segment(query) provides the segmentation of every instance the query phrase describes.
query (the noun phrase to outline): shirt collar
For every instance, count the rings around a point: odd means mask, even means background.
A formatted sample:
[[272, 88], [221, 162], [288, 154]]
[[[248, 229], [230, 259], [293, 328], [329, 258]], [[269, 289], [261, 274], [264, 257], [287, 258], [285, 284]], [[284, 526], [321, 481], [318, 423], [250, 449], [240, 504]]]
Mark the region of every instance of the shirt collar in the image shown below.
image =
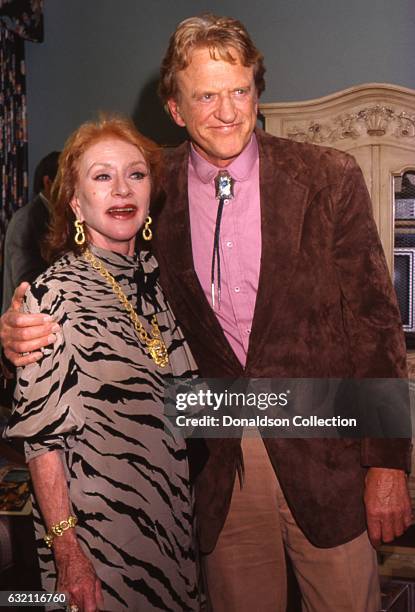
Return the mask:
[[[258, 157], [258, 146], [255, 134], [253, 133], [250, 141], [243, 151], [225, 168], [236, 181], [244, 181], [248, 180]], [[215, 178], [221, 168], [219, 168], [201, 156], [191, 143], [190, 152], [190, 160], [197, 175], [200, 181], [207, 184]]]
[[39, 194], [38, 194], [42, 202], [48, 210], [50, 213], [51, 211], [51, 205], [49, 201], [43, 193], [44, 192], [39, 192]]

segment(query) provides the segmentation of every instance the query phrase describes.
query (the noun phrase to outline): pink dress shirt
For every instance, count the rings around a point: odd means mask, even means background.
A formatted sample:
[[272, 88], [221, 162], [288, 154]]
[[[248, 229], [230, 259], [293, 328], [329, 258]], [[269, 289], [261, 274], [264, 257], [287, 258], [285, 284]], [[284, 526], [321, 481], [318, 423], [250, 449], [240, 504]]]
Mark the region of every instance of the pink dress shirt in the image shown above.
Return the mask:
[[[254, 311], [259, 276], [261, 252], [261, 229], [258, 145], [254, 134], [251, 140], [244, 150], [226, 169], [235, 180], [234, 191], [234, 198], [225, 202], [223, 211], [220, 234], [221, 278], [221, 300], [220, 307], [215, 303], [215, 314], [229, 343], [242, 365], [245, 366]], [[201, 157], [192, 146], [190, 153], [188, 172], [188, 187], [192, 248], [193, 258], [196, 272], [207, 299], [211, 305], [211, 267], [216, 216], [219, 202], [215, 197], [215, 189], [214, 180], [220, 169]]]

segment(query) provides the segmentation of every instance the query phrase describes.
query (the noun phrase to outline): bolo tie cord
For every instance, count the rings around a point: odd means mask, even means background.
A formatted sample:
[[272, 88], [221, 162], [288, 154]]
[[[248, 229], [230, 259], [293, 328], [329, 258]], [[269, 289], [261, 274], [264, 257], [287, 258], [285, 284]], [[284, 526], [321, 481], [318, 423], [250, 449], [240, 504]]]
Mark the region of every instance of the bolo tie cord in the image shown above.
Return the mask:
[[221, 277], [220, 254], [220, 231], [223, 209], [225, 201], [233, 199], [234, 195], [233, 190], [234, 184], [234, 180], [227, 171], [220, 171], [215, 179], [215, 195], [219, 202], [216, 219], [214, 235], [214, 239], [211, 270], [211, 290], [212, 308], [215, 309], [215, 268], [217, 272], [216, 285], [217, 283], [218, 304], [218, 308], [220, 308], [221, 296]]
[[212, 307], [214, 310], [215, 306], [215, 263], [217, 270], [217, 280], [218, 306], [220, 309], [221, 295], [221, 278], [220, 255], [220, 228], [225, 198], [220, 198], [217, 213], [214, 236], [214, 240], [212, 260], [211, 271], [211, 285]]

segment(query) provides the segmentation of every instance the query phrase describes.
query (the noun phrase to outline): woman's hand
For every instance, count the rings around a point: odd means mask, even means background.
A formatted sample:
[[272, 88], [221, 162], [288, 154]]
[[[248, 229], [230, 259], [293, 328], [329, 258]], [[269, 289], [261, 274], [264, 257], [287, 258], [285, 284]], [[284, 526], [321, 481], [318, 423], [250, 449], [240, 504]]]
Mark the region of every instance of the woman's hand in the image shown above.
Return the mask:
[[80, 612], [95, 612], [103, 608], [103, 600], [100, 580], [97, 576], [91, 562], [86, 556], [79, 545], [76, 543], [67, 544], [64, 535], [62, 539], [56, 537], [53, 545], [58, 572], [57, 591], [66, 593], [68, 598], [67, 601], [68, 605], [76, 605]]
[[[77, 606], [79, 612], [95, 612], [103, 607], [103, 601], [100, 581], [91, 562], [87, 557], [78, 542], [76, 528], [69, 528], [64, 531], [63, 535], [54, 537], [52, 546], [58, 573], [58, 580], [57, 587], [58, 591], [67, 593], [69, 605]], [[55, 449], [29, 460], [29, 467], [36, 497], [38, 502], [48, 531], [53, 526], [74, 514], [73, 509], [70, 505], [67, 479], [62, 459], [63, 455], [59, 450]]]

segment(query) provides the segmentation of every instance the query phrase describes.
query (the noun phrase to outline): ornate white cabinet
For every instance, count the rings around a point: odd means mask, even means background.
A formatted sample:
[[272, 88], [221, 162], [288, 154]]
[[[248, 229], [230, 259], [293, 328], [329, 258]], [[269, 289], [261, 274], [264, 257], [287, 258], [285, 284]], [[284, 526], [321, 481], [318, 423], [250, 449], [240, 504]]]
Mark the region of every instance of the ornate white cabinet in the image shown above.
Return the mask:
[[392, 85], [372, 83], [349, 88], [322, 98], [300, 102], [260, 104], [260, 111], [264, 117], [266, 131], [275, 135], [299, 141], [334, 147], [351, 153], [361, 166], [372, 200], [374, 214], [391, 273], [393, 269], [394, 224], [394, 177], [402, 174], [408, 170], [415, 170], [415, 90]]

